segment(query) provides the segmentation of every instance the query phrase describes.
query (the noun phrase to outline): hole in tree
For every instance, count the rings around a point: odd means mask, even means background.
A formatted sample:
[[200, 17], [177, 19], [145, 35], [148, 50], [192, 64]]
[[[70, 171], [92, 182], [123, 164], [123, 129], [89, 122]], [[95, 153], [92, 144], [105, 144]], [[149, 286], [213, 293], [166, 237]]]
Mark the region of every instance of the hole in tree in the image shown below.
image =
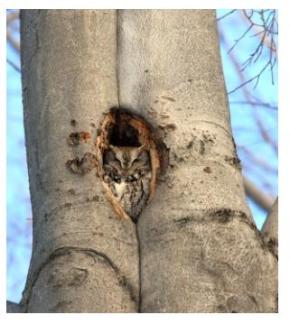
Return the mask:
[[128, 118], [123, 118], [121, 119], [117, 114], [116, 119], [116, 124], [112, 124], [110, 128], [109, 129], [108, 136], [108, 140], [111, 145], [122, 147], [127, 146], [133, 147], [137, 147], [141, 146], [140, 142], [139, 141], [139, 131], [132, 126], [127, 122], [133, 117], [128, 116]]

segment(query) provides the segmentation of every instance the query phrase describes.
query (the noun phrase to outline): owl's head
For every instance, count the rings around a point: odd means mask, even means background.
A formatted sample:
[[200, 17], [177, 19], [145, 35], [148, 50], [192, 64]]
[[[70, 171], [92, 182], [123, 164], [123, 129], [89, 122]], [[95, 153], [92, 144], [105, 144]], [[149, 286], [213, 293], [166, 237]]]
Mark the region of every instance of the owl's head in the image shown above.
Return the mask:
[[124, 170], [132, 168], [132, 166], [141, 166], [147, 164], [149, 161], [149, 156], [148, 151], [146, 151], [144, 146], [136, 147], [120, 147], [112, 146], [111, 144], [110, 148], [115, 160], [119, 161], [121, 166]]
[[104, 167], [108, 169], [112, 174], [114, 178], [124, 177], [130, 179], [138, 179], [137, 174], [140, 175], [145, 172], [150, 170], [150, 158], [149, 153], [144, 146], [136, 147], [121, 147], [110, 145], [110, 149], [105, 151], [104, 156]]

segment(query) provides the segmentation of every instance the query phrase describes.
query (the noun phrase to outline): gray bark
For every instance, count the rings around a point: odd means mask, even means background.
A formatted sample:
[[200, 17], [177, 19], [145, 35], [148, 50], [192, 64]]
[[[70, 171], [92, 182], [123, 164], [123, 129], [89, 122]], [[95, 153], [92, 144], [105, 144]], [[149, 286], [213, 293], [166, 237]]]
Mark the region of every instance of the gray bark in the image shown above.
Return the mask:
[[[82, 130], [94, 133], [103, 113], [111, 106], [118, 105], [116, 63], [116, 11], [39, 10], [23, 10], [21, 16], [23, 89], [25, 126], [31, 196], [33, 209], [33, 253], [27, 282], [22, 302], [27, 312], [133, 312], [138, 310], [139, 286], [139, 275], [138, 248], [135, 225], [129, 222], [121, 222], [117, 220], [109, 204], [102, 193], [100, 184], [94, 171], [83, 176], [69, 173], [65, 162], [92, 150], [92, 142], [76, 147], [68, 147], [67, 138], [71, 132]], [[71, 126], [71, 120], [76, 120], [76, 127]]]
[[152, 122], [162, 129], [165, 141], [170, 150], [170, 168], [153, 201], [141, 216], [138, 226], [141, 250], [141, 311], [146, 312], [273, 312], [276, 308], [277, 280], [276, 258], [263, 242], [255, 226], [245, 201], [242, 178], [231, 133], [228, 109], [220, 58], [214, 11], [166, 11], [125, 11], [121, 13], [119, 23], [121, 51], [119, 64], [120, 74], [120, 103], [134, 109], [138, 108]]
[[[30, 182], [34, 219], [32, 259], [22, 304], [27, 312], [206, 312], [275, 312], [277, 307], [277, 258], [256, 229], [246, 203], [239, 163], [231, 133], [227, 102], [219, 52], [215, 15], [211, 10], [184, 10], [64, 11], [24, 10], [22, 14], [22, 62], [26, 136]], [[71, 120], [77, 121], [76, 130], [95, 131], [92, 122], [97, 126], [110, 107], [119, 105], [140, 113], [158, 129], [170, 151], [170, 164], [166, 175], [161, 178], [155, 197], [141, 215], [137, 227], [129, 221], [118, 221], [101, 191], [100, 184], [94, 172], [79, 176], [69, 173], [65, 166], [66, 161], [93, 150], [90, 142], [79, 147], [69, 147], [66, 142], [67, 135], [72, 131]]]
[[23, 312], [20, 305], [16, 303], [8, 301], [6, 303], [6, 312], [9, 313], [21, 313]]

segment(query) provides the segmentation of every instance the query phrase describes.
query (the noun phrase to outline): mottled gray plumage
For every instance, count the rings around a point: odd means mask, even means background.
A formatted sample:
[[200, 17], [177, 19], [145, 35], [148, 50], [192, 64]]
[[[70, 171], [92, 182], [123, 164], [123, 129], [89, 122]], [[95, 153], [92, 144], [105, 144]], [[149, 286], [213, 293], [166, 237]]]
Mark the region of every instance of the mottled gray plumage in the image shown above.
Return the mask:
[[103, 163], [104, 176], [103, 179], [109, 187], [112, 193], [125, 212], [135, 221], [136, 221], [141, 212], [148, 200], [150, 193], [151, 168], [150, 163], [150, 156], [148, 151], [143, 146], [139, 147], [119, 147], [111, 145], [109, 150], [104, 152]]

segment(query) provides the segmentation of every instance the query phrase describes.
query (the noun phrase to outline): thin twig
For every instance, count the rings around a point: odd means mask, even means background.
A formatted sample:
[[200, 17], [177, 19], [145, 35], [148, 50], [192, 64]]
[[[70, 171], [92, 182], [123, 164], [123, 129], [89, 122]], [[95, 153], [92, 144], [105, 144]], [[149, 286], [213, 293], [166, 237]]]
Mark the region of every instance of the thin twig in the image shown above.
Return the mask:
[[7, 26], [13, 21], [17, 19], [19, 19], [19, 10], [14, 11], [10, 12], [7, 15], [7, 17], [6, 22]]
[[240, 100], [242, 101], [232, 101], [228, 102], [232, 105], [232, 104], [237, 105], [244, 105], [259, 106], [271, 109], [272, 110], [278, 110], [278, 107], [274, 105], [271, 105], [267, 103], [255, 101], [246, 101]]
[[19, 66], [14, 63], [14, 62], [7, 58], [7, 63], [14, 68], [17, 72], [21, 73], [21, 70]]
[[253, 165], [258, 166], [265, 170], [268, 174], [270, 172], [273, 174], [277, 175], [278, 173], [278, 172], [277, 168], [274, 167], [269, 164], [262, 158], [258, 157], [250, 150], [245, 146], [242, 146], [238, 145], [238, 149], [244, 152], [251, 161], [252, 161]]
[[234, 9], [229, 12], [218, 18], [217, 17], [217, 21], [219, 21], [230, 15], [236, 11], [238, 9]]
[[[13, 11], [8, 13], [7, 15], [7, 19], [6, 23], [7, 27], [6, 37], [9, 44], [19, 53], [20, 51], [20, 44], [13, 36], [12, 27], [15, 25], [13, 24], [18, 18], [19, 20], [19, 10], [15, 11]], [[16, 32], [18, 32], [17, 30]]]
[[[262, 123], [258, 114], [258, 112], [255, 108], [255, 106], [251, 106], [253, 107], [252, 112], [254, 116], [256, 123], [258, 129], [263, 139], [270, 144], [276, 155], [278, 154], [278, 147], [276, 142], [269, 136], [268, 136], [267, 132]], [[229, 56], [234, 66], [241, 81], [241, 85], [236, 88], [241, 88], [243, 93], [246, 100], [246, 101], [251, 102], [252, 97], [247, 87], [245, 87], [241, 86], [251, 82], [248, 80], [245, 81], [245, 78], [242, 72], [239, 67], [239, 64], [233, 52], [229, 52]], [[221, 31], [221, 38], [224, 44], [226, 45], [225, 37], [224, 36]], [[250, 80], [254, 78], [260, 78], [260, 77], [263, 72], [264, 71], [260, 71], [260, 73], [256, 76], [250, 79]], [[228, 93], [229, 94], [233, 93], [233, 90]], [[264, 135], [267, 134], [266, 136]]]
[[[276, 54], [277, 48], [276, 43], [276, 39], [278, 32], [277, 22], [276, 17], [276, 10], [240, 10], [241, 17], [246, 21], [249, 26], [247, 28], [228, 50], [228, 54], [232, 52], [235, 47], [254, 29], [255, 33], [249, 37], [255, 37], [259, 40], [257, 45], [255, 49], [249, 56], [242, 64], [241, 72], [243, 71], [252, 64], [256, 64], [261, 58], [263, 53], [267, 49], [269, 53], [269, 58], [264, 65], [256, 75], [244, 81], [239, 85], [230, 91], [228, 94], [230, 94], [234, 92], [248, 84], [254, 82], [254, 88], [256, 88], [259, 82], [261, 76], [266, 70], [270, 70], [272, 84], [274, 84], [274, 68], [277, 62]], [[256, 18], [257, 14], [259, 16], [261, 23]]]
[[7, 28], [7, 32], [6, 34], [7, 40], [14, 49], [19, 53], [20, 53], [20, 43], [14, 39], [10, 31]]
[[[268, 62], [260, 71], [258, 74], [248, 79], [240, 84], [232, 90], [228, 92], [228, 96], [229, 95], [241, 88], [242, 88], [247, 84], [251, 83], [252, 81], [256, 80], [255, 84], [254, 85], [254, 90], [257, 86], [261, 76], [265, 70], [266, 70], [270, 63]], [[245, 68], [244, 68], [240, 71], [243, 72]]]
[[253, 28], [254, 24], [252, 23], [240, 37], [237, 40], [236, 39], [234, 44], [228, 51], [229, 54], [236, 46], [241, 40], [242, 39], [247, 35], [252, 28]]

